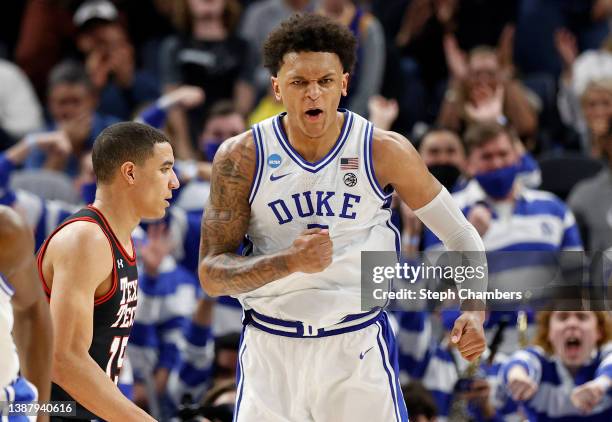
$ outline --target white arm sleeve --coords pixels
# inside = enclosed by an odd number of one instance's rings
[[[434,199],[424,206],[414,211],[416,216],[440,239],[449,251],[484,251],[484,245],[478,233],[471,223],[469,223],[445,187],[439,193]]]
[[[484,274],[483,278],[471,277],[462,281],[456,280],[457,288],[467,289],[476,294],[487,292],[488,282],[488,273],[487,260],[483,243],[478,233],[471,223],[469,223],[447,190],[443,187],[439,194],[426,205],[414,211],[416,216],[440,239],[448,250],[459,252],[449,256],[451,262],[455,262],[454,266],[480,268]],[[486,302],[481,299],[482,304]]]

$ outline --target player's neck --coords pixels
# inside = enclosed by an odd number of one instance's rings
[[[315,162],[326,156],[327,153],[332,149],[340,135],[342,127],[344,123],[345,113],[337,112],[335,122],[325,132],[322,136],[314,138],[309,136],[299,129],[297,124],[292,124],[289,116],[285,116],[282,122],[290,144],[306,161]]]
[[[92,205],[100,211],[106,219],[117,237],[124,247],[130,244],[130,237],[132,232],[141,221],[133,207],[123,195],[114,192],[110,189],[102,189],[98,188],[95,199]]]

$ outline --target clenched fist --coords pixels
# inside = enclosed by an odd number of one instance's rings
[[[312,273],[321,272],[330,265],[332,261],[333,245],[327,229],[314,228],[303,231],[294,241],[290,249],[290,267],[296,272]]]
[[[471,362],[478,358],[485,349],[486,345],[483,324],[484,317],[482,312],[463,312],[460,317],[456,319],[454,326],[451,332],[451,342],[456,345],[463,358]]]

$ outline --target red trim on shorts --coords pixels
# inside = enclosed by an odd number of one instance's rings
[[[46,282],[43,273],[42,266],[45,253],[49,242],[55,234],[56,234],[64,227],[74,222],[81,221],[91,222],[99,226],[97,221],[90,217],[79,217],[65,222],[56,228],[46,240],[45,240],[38,253],[37,262],[39,277],[47,297],[47,301],[50,302],[51,291]],[[116,262],[113,245],[112,241],[106,232],[102,230],[106,237],[109,243],[113,257],[113,269],[112,274],[113,280],[111,289],[101,297],[94,300],[94,307],[108,300],[117,290],[118,280],[116,266]]]
[[[101,218],[107,229],[111,234],[120,250],[124,258],[126,258],[130,264],[134,264],[136,261],[136,252],[131,235],[130,236],[130,240],[132,248],[132,255],[130,256],[124,248],[112,229],[110,225],[105,217],[102,212],[92,205],[87,205],[86,207],[97,214]]]

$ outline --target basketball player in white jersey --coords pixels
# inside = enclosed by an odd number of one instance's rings
[[[10,208],[0,205],[0,403],[44,401],[49,400],[51,367],[52,331],[49,308],[36,274],[33,234],[26,221]],[[27,420],[26,416],[18,417],[8,416],[8,421],[20,421]],[[3,412],[0,408],[0,420],[5,421]],[[47,417],[39,416],[38,421],[47,420]]]
[[[373,128],[367,120],[347,110],[337,109],[341,96],[347,93],[349,72],[355,60],[355,39],[349,30],[321,16],[307,15],[291,17],[270,34],[264,48],[264,62],[271,72],[273,91],[288,111],[255,125],[252,129],[225,142],[214,159],[210,198],[203,217],[199,273],[202,285],[209,295],[234,295],[245,308],[245,325],[239,355],[239,374],[235,421],[408,421],[398,379],[395,340],[386,313],[377,308],[364,313],[360,308],[360,251],[396,251],[400,236],[390,223],[389,199],[393,189],[444,242],[450,250],[483,251],[483,244],[475,229],[467,222],[445,189],[433,178],[410,143],[402,135]],[[473,361],[485,348],[481,311],[466,312],[457,320],[452,337],[464,357]],[[250,257],[234,254],[246,234],[253,245]]]

